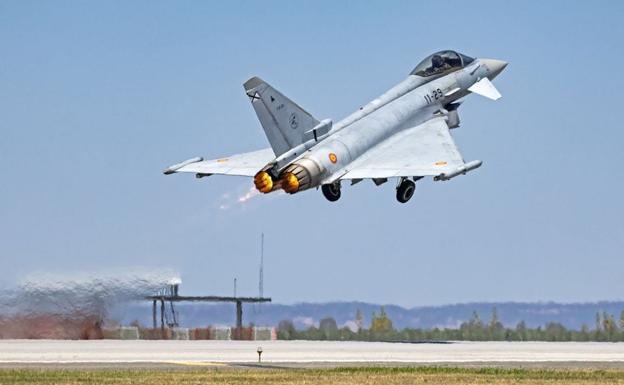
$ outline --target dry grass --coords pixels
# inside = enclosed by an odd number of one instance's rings
[[[0,385],[24,384],[140,384],[273,384],[322,384],[355,385],[381,384],[385,385],[402,384],[579,384],[624,384],[624,371],[582,370],[542,370],[520,369],[472,369],[422,367],[418,368],[350,368],[328,369],[288,369],[280,370],[252,369],[230,370],[130,370],[121,371],[107,370],[78,371],[72,370],[0,370]]]

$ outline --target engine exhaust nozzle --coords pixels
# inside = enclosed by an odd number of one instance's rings
[[[257,190],[263,193],[268,193],[272,191],[274,186],[273,180],[269,173],[265,171],[259,171],[254,177],[254,183]]]
[[[304,157],[291,164],[281,173],[279,182],[278,183],[283,190],[287,193],[292,194],[317,186],[319,184],[323,170],[314,160]]]
[[[284,191],[288,193],[292,194],[296,193],[299,189],[300,185],[299,179],[291,172],[287,172],[283,174],[281,181],[281,185]]]

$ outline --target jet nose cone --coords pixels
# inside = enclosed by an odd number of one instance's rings
[[[501,60],[491,59],[481,59],[480,61],[485,64],[489,71],[487,77],[491,80],[494,78],[504,70],[508,64],[507,62]]]

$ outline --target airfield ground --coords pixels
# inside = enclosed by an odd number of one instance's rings
[[[205,384],[217,383],[238,384],[260,383],[265,384],[401,384],[405,383],[450,384],[583,384],[597,383],[624,384],[624,343],[477,342],[433,343],[387,343],[296,341],[137,341],[100,340],[96,341],[18,340],[0,340],[0,384],[172,384],[176,383]],[[262,363],[258,363],[257,346],[263,346]]]
[[[176,370],[92,370],[88,371],[64,370],[34,370],[22,369],[0,370],[0,384],[10,385],[17,384],[143,384],[164,385],[181,383],[186,384],[322,384],[355,385],[382,384],[386,385],[401,384],[506,384],[592,384],[597,383],[624,384],[624,371],[582,370],[486,369],[419,367],[421,368],[347,368],[325,369],[266,369],[220,370],[212,368],[182,371]]]
[[[56,340],[0,340],[0,366],[26,364],[70,365],[75,364],[116,364],[123,363],[139,365],[149,364],[214,365],[237,363],[257,363],[257,347],[262,346],[262,360],[264,364],[280,364],[293,363],[312,365],[323,363],[352,363],[369,364],[390,363],[433,364],[452,363],[459,364],[484,363],[503,364],[507,363],[544,364],[580,363],[609,364],[624,368],[624,343],[568,342],[463,342],[441,343],[394,343],[315,341],[218,341],[214,340],[194,341],[100,340],[80,341]]]

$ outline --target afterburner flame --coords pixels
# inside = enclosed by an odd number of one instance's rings
[[[299,189],[300,184],[298,179],[294,174],[290,172],[287,172],[283,174],[282,179],[282,187],[286,192],[291,194],[296,193]]]
[[[257,190],[263,193],[270,193],[273,189],[273,181],[270,175],[265,171],[260,171],[255,175],[254,179],[254,183]]]

